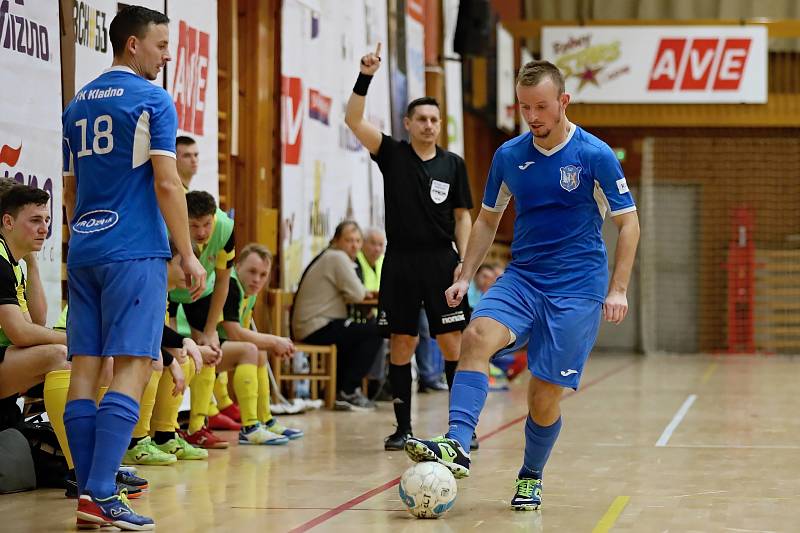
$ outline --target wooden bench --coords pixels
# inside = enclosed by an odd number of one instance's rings
[[[270,356],[270,362],[274,377],[279,387],[287,387],[292,389],[295,381],[307,379],[310,383],[310,397],[317,400],[320,396],[320,390],[324,390],[324,398],[325,406],[331,410],[334,406],[336,395],[337,356],[335,344],[329,345],[315,345],[300,343],[295,343],[296,351],[305,353],[308,357],[309,365],[309,373],[295,373],[292,368],[291,360],[284,360],[277,356]],[[289,320],[291,308],[294,302],[294,293],[270,288],[268,295],[270,314],[274,334],[289,337]]]

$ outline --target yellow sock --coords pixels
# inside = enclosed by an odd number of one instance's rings
[[[244,426],[251,426],[258,422],[257,410],[258,392],[258,383],[257,368],[255,364],[241,364],[236,367],[233,380],[235,393],[239,401],[242,424]]]
[[[70,452],[63,418],[70,381],[71,370],[59,370],[50,372],[46,375],[44,386],[44,398],[45,406],[49,419],[63,452],[69,468],[74,469],[72,457]]]
[[[177,426],[177,419],[178,411],[183,400],[183,393],[173,397],[174,381],[172,375],[169,370],[165,370],[159,380],[151,422],[151,436],[158,432],[174,432]],[[183,369],[187,386],[194,375],[194,365],[193,361],[190,357],[181,367]]]
[[[215,367],[209,366],[203,368],[199,374],[194,377],[191,388],[191,411],[189,425],[189,434],[194,433],[204,426],[210,400],[213,393],[214,382],[216,376]]]
[[[149,435],[151,419],[153,412],[160,379],[162,375],[162,371],[153,371],[149,381],[142,394],[140,402],[139,419],[132,433],[132,438],[142,438]]]
[[[234,403],[228,392],[228,372],[223,372],[218,375],[214,387],[214,396],[216,400],[216,405],[219,410],[223,410]]]
[[[257,367],[258,387],[258,402],[257,404],[258,418],[261,423],[268,423],[272,418],[270,403],[270,386],[267,365]]]

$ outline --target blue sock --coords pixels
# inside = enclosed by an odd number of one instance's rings
[[[97,405],[93,399],[77,399],[66,403],[63,418],[69,447],[73,460],[79,496],[83,493],[91,468],[95,442],[95,426],[97,411]]]
[[[129,396],[115,391],[109,391],[102,400],[97,411],[96,432],[95,436],[96,444],[90,474],[86,484],[86,490],[92,493],[95,498],[106,498],[116,493],[116,474],[131,438],[132,432],[138,420],[139,412],[139,403]]]
[[[529,415],[526,420],[525,431],[526,442],[524,456],[524,463],[519,473],[519,478],[525,478],[542,479],[543,470],[558,437],[562,424],[561,416],[556,422],[549,426],[543,427],[535,423]]]
[[[465,451],[469,450],[470,442],[486,399],[488,388],[488,376],[482,372],[472,371],[458,371],[455,375],[450,396],[449,423],[449,429],[446,436],[459,442]]]

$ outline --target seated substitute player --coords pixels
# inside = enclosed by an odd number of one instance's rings
[[[517,510],[536,510],[541,504],[543,470],[561,428],[560,401],[564,388],[577,388],[602,318],[619,325],[629,310],[626,293],[639,237],[639,225],[634,202],[616,156],[606,143],[567,120],[565,112],[569,99],[561,72],[549,62],[533,60],[519,70],[516,89],[521,112],[531,131],[508,141],[495,152],[488,178],[481,211],[470,235],[463,271],[445,294],[451,307],[459,304],[466,295],[469,283],[493,241],[502,213],[513,195],[516,212],[511,262],[502,277],[486,293],[476,307],[463,338],[461,357],[450,397],[449,429],[446,435],[429,440],[409,439],[404,449],[413,461],[437,461],[449,468],[456,477],[468,477],[470,470],[469,442],[488,394],[488,360],[496,354],[516,351],[528,343],[528,367],[532,375],[529,385],[524,459],[510,507]],[[619,233],[613,273],[609,284],[607,255],[600,231],[608,208]]]
[[[41,281],[33,254],[42,249],[50,223],[50,217],[48,205],[50,198],[46,191],[24,185],[14,185],[4,194],[0,207],[0,320],[0,399],[13,397],[44,381],[48,372],[68,368],[65,334],[44,327],[46,307]],[[29,279],[27,283],[19,262],[24,257],[28,265]],[[33,313],[29,312],[28,299],[32,302]]]
[[[284,357],[290,357],[294,352],[294,345],[290,339],[251,330],[252,315],[258,295],[267,283],[271,269],[272,255],[266,247],[256,243],[250,243],[241,250],[231,276],[228,296],[223,312],[223,320],[219,328],[220,338],[253,343],[259,350],[258,371],[258,420],[268,430],[276,434],[285,436],[291,440],[301,438],[304,434],[301,430],[284,427],[272,416],[270,408],[270,386],[268,372],[268,352]],[[226,344],[223,340],[223,349]]]

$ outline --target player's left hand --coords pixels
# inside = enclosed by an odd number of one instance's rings
[[[626,293],[624,291],[610,290],[603,306],[603,315],[605,320],[618,325],[623,321],[627,314],[628,310],[628,305]]]
[[[198,340],[197,344],[202,345],[209,346],[213,350],[219,355],[221,356],[222,353],[218,333],[215,329],[212,331],[207,331],[201,332],[198,336]]]

